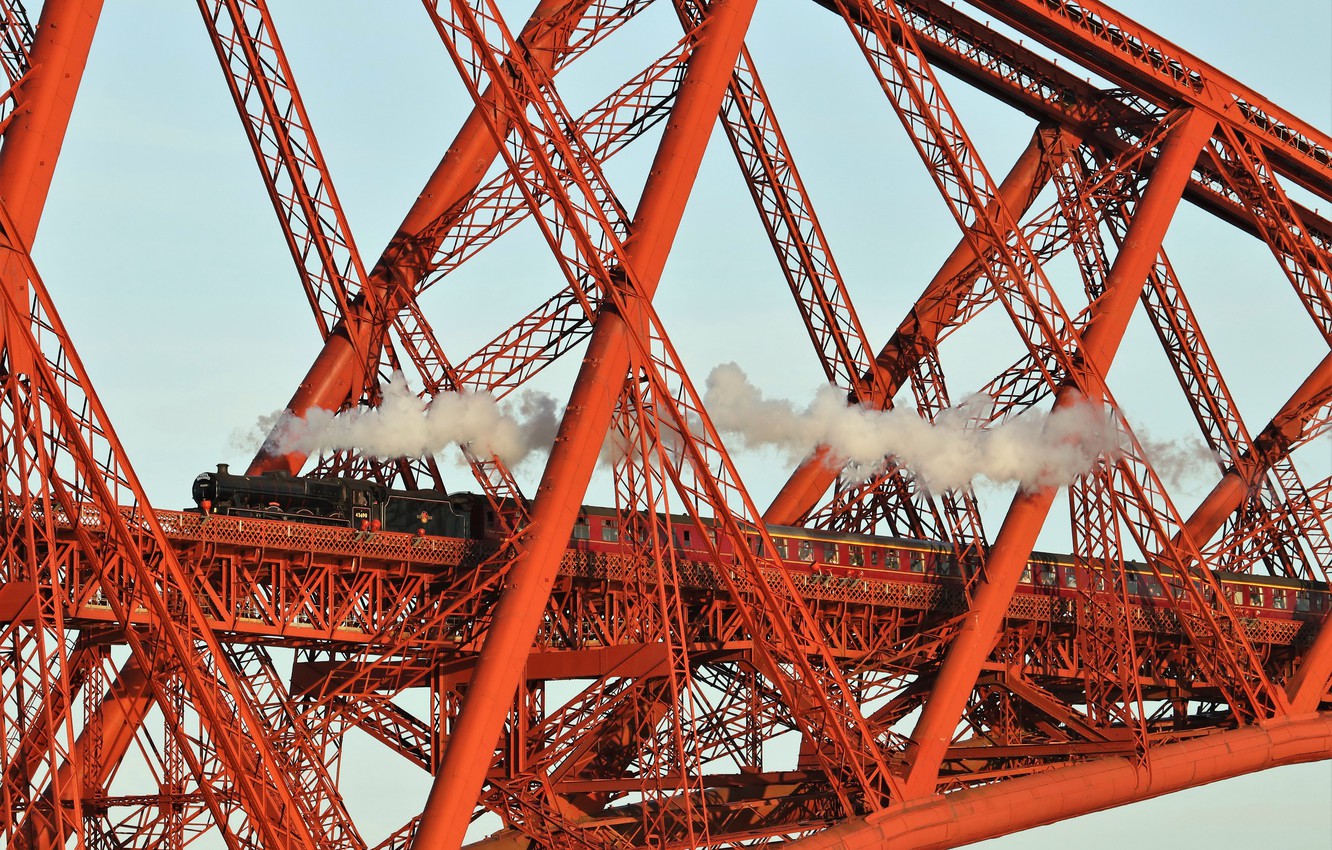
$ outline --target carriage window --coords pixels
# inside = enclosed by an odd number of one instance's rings
[[[916,573],[920,573],[924,572],[924,560],[923,553],[916,551],[910,552],[910,571]]]
[[[936,571],[938,575],[945,576],[950,576],[955,574],[955,563],[954,556],[950,556],[944,557],[938,557],[937,562]]]
[[[601,539],[606,542],[618,542],[619,538],[618,526],[616,520],[603,520],[601,531]]]
[[[837,544],[829,542],[825,542],[822,546],[823,554],[823,561],[830,564],[836,564],[839,562],[838,555]]]
[[[863,547],[856,545],[848,545],[849,565],[858,567],[864,565],[864,560]]]
[[[1044,564],[1040,566],[1039,575],[1039,581],[1042,586],[1054,587],[1056,583],[1056,576],[1054,566],[1049,564]]]
[[[1069,588],[1076,588],[1078,584],[1076,571],[1071,567],[1066,567],[1064,572],[1065,586]]]
[[[1259,607],[1263,605],[1262,591],[1260,587],[1250,586],[1248,589],[1249,606]]]
[[[1233,592],[1233,599],[1236,604],[1244,604],[1245,599],[1243,588],[1236,588]]]
[[[572,535],[574,539],[585,540],[590,538],[590,529],[588,521],[586,517],[578,517],[575,521]]]
[[[879,566],[880,552],[876,549],[870,549],[870,565],[874,567]]]
[[[1032,584],[1032,573],[1031,564],[1026,564],[1020,578],[1020,582],[1028,584]]]
[[[1311,601],[1309,592],[1304,590],[1296,591],[1295,604],[1295,610],[1298,612],[1307,612],[1311,610]]]
[[[1272,592],[1272,608],[1279,610],[1285,610],[1287,606],[1287,597],[1285,589],[1276,588]]]
[[[799,541],[798,554],[799,560],[806,561],[813,561],[813,546],[811,541],[805,540]]]

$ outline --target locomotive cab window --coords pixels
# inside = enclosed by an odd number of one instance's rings
[[[580,516],[576,518],[572,533],[572,537],[577,540],[585,540],[590,539],[590,529],[588,519]]]
[[[619,531],[617,521],[608,519],[603,521],[601,531],[601,539],[605,542],[618,542],[619,538]]]

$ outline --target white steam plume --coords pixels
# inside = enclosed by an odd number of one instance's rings
[[[789,401],[765,398],[735,363],[717,366],[708,377],[704,404],[718,429],[738,435],[746,448],[772,447],[786,452],[792,460],[806,456],[819,444],[830,446],[839,466],[845,464],[856,477],[881,468],[889,455],[931,493],[968,486],[979,475],[995,482],[1016,482],[1026,489],[1065,485],[1091,469],[1099,455],[1115,456],[1122,450],[1116,426],[1098,405],[1078,404],[1047,414],[1029,413],[981,430],[970,425],[977,415],[976,405],[989,399],[979,399],[942,412],[932,424],[912,410],[878,411],[847,405],[845,391],[825,385],[807,409],[799,412]]]
[[[441,393],[427,404],[410,391],[401,375],[396,374],[383,388],[381,405],[376,408],[359,408],[337,413],[317,408],[302,419],[285,412],[261,419],[257,426],[268,433],[274,423],[281,423],[274,435],[279,452],[298,451],[309,453],[325,450],[358,450],[367,455],[380,458],[415,457],[437,454],[452,444],[469,444],[478,455],[494,454],[510,466],[518,464],[535,450],[547,450],[553,441],[557,423],[555,400],[543,394],[528,392],[520,396],[517,417],[505,411],[490,393]]]

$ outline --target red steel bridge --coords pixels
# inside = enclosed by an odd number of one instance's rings
[[[899,122],[957,229],[932,278],[886,337],[867,333],[745,42],[756,0],[541,0],[526,18],[489,0],[425,1],[419,25],[436,35],[472,102],[433,173],[378,258],[360,254],[265,0],[197,2],[323,344],[286,406],[293,415],[379,405],[383,377],[401,370],[424,398],[485,391],[503,399],[564,357],[576,372],[539,485],[527,494],[501,457],[463,445],[467,467],[265,443],[247,475],[349,476],[403,489],[477,493],[472,533],[453,537],[150,506],[59,315],[60,285],[45,286],[30,255],[101,12],[101,0],[46,0],[34,15],[18,0],[1,0],[6,91],[0,116],[2,570],[0,584],[0,843],[17,848],[693,847],[788,843],[798,847],[950,847],[1247,773],[1332,756],[1329,485],[1300,454],[1328,425],[1332,359],[1277,349],[1288,398],[1271,409],[1242,411],[1219,366],[1234,341],[1203,326],[1162,245],[1178,208],[1195,206],[1236,239],[1270,248],[1272,273],[1253,298],[1293,297],[1301,307],[1298,331],[1332,343],[1332,224],[1316,210],[1332,202],[1332,138],[1236,80],[1096,0],[815,0]],[[965,488],[932,494],[892,461],[872,474],[839,476],[836,449],[815,446],[768,505],[755,503],[708,411],[653,301],[709,141],[732,148],[803,327],[810,357],[855,406],[913,408],[926,420],[979,391],[972,428],[994,429],[1027,411],[1102,405],[1123,439],[1068,485],[1016,486],[996,510]],[[547,246],[548,294],[470,354],[433,331],[422,294],[520,224]],[[1150,330],[1169,369],[1154,389],[1185,409],[1210,455],[1203,498],[1177,493],[1106,383],[1132,318]],[[1030,141],[1015,162],[984,162],[947,95],[969,86],[1030,123]],[[630,49],[618,37],[651,14],[661,45],[583,105],[561,96],[562,72],[600,53]],[[951,334],[988,320],[1017,351],[966,386],[945,381]],[[419,795],[399,824],[367,816],[349,760],[352,747],[372,747],[379,795]],[[582,509],[608,434],[629,448],[610,463],[604,510]],[[631,186],[608,161],[633,144],[651,167]],[[1050,531],[1070,542],[1057,557],[1033,552]]]

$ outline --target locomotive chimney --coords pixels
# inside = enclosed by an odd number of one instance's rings
[[[224,463],[218,463],[217,466],[217,474],[220,476],[228,475],[229,465]]]

